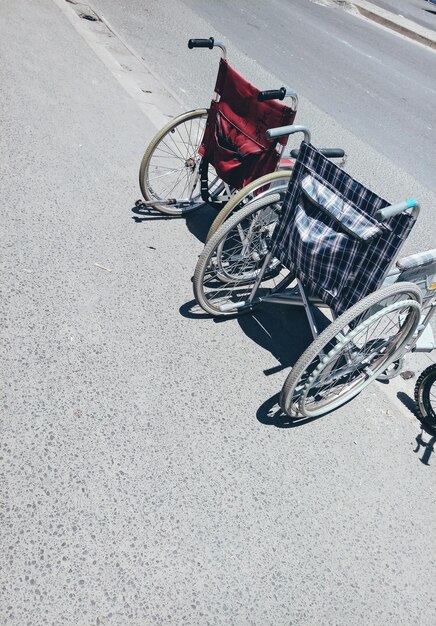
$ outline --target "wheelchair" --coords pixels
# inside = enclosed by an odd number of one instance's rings
[[[168,215],[183,216],[208,204],[221,210],[237,192],[245,188],[243,195],[244,201],[273,186],[282,185],[287,186],[293,161],[285,156],[286,138],[267,138],[265,132],[269,127],[293,124],[298,104],[298,96],[294,90],[283,87],[272,90],[261,91],[246,80],[229,65],[225,45],[211,37],[207,39],[189,39],[188,48],[221,48],[221,57],[212,101],[208,109],[204,108],[192,110],[175,117],[156,134],[144,153],[139,170],[139,184],[144,200],[137,203]],[[212,233],[227,218],[228,213],[224,213],[213,222]],[[291,106],[286,106],[277,101],[290,97]],[[239,203],[243,200],[238,196]]]
[[[390,204],[347,174],[311,144],[309,130],[302,126],[286,126],[268,131],[270,137],[279,138],[298,132],[304,134],[286,193],[270,190],[262,197],[253,200],[222,224],[208,242],[198,260],[193,279],[194,295],[202,309],[215,316],[234,316],[249,312],[261,303],[300,305],[305,309],[313,340],[292,368],[280,392],[280,406],[292,419],[316,417],[336,409],[351,400],[373,381],[389,379],[401,372],[405,353],[413,351],[430,351],[436,348],[430,322],[436,303],[436,249],[398,259],[398,255],[419,214],[419,204],[414,200]],[[316,308],[325,313],[329,323],[323,331],[318,330]]]

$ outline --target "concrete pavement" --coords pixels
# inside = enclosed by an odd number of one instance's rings
[[[192,298],[190,276],[213,213],[206,211],[185,221],[152,219],[130,211],[138,195],[136,174],[142,153],[155,130],[130,94],[51,0],[23,1],[16,5],[2,3],[0,27],[3,64],[0,71],[2,181],[2,340],[5,366],[2,441],[2,534],[0,623],[9,625],[240,624],[432,624],[434,613],[434,456],[424,466],[415,439],[421,429],[378,389],[367,390],[357,401],[326,418],[292,429],[274,414],[274,395],[280,388],[287,370],[266,377],[262,370],[290,364],[305,337],[299,314],[289,320],[288,311],[260,311],[258,317],[220,323],[181,316],[178,308]]]
[[[416,3],[411,5],[408,9],[406,17],[397,11],[402,8],[396,2],[396,6],[389,2],[383,1],[373,2],[365,0],[352,0],[352,5],[356,7],[362,15],[380,24],[431,48],[436,49],[436,18],[428,16],[423,13],[425,6],[420,6]],[[420,5],[425,5],[424,0],[419,0]],[[430,3],[427,10],[431,10]],[[405,7],[408,5],[403,1]]]

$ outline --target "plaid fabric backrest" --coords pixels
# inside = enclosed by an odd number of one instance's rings
[[[238,190],[258,177],[275,170],[279,157],[276,147],[278,143],[286,145],[286,137],[279,140],[267,140],[265,134],[267,129],[294,123],[296,111],[274,100],[259,102],[257,98],[260,91],[240,75],[225,61],[221,59],[215,90],[220,96],[219,102],[212,101],[210,108],[204,136],[199,152],[215,168],[221,179]]]
[[[403,213],[380,224],[374,217],[377,210],[390,204],[366,188],[321,154],[312,146],[303,141],[283,205],[282,215],[273,235],[272,250],[275,256],[298,277],[310,293],[317,296],[339,314],[379,287],[385,273],[397,255],[400,248],[412,228],[414,220],[410,215]]]

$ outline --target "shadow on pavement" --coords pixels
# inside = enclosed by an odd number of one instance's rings
[[[423,454],[420,460],[423,464],[428,466],[430,465],[429,460],[431,456],[434,451],[434,445],[436,441],[436,436],[431,437],[431,439],[427,442],[422,439],[423,428],[416,438],[417,446],[414,450],[415,453],[419,453],[422,447],[423,449]]]
[[[278,403],[279,399],[279,393],[277,393],[262,404],[257,411],[256,416],[259,422],[265,425],[272,426],[283,429],[300,427],[316,420],[320,417],[302,418],[296,419],[292,418],[282,411]]]
[[[214,317],[204,312],[194,299],[180,306],[179,311],[182,316],[189,319],[210,319],[217,324],[225,323],[230,320],[237,320],[240,327],[246,336],[265,350],[271,353],[278,362],[276,366],[263,370],[266,376],[279,372],[293,365],[312,341],[312,336],[303,307],[273,304],[260,304],[249,314]],[[328,320],[321,313],[317,313],[317,320],[320,330],[328,324]]]
[[[419,453],[422,447],[423,453],[420,461],[425,465],[429,465],[429,460],[434,450],[434,445],[436,441],[436,436],[426,430],[425,424],[420,424],[421,430],[415,439],[418,446],[414,450],[415,453]],[[408,394],[401,391],[397,393],[397,397],[408,410],[419,420],[419,416],[415,402]],[[431,436],[427,442],[423,438],[424,433]]]
[[[141,200],[137,200],[131,210],[134,214],[132,218],[136,223],[140,223],[145,221],[166,220],[173,219],[172,216],[166,215],[150,207],[144,205]]]
[[[251,314],[238,317],[238,322],[242,330],[248,337],[275,357],[279,365],[264,370],[264,374],[268,376],[293,366],[307,347],[312,343],[313,339],[303,307],[286,305],[264,303],[255,308]],[[316,319],[320,331],[330,322],[321,312],[316,311]]]
[[[218,321],[211,316],[200,308],[195,299],[192,300],[182,305],[179,309],[179,313],[184,317],[188,319],[209,319],[215,322]],[[227,319],[232,319],[227,317],[228,318],[220,318],[219,321],[223,321]]]
[[[266,377],[293,366],[307,347],[312,343],[313,339],[304,309],[298,306],[262,304],[255,308],[252,313],[238,316],[213,317],[203,311],[198,305],[194,299],[179,307],[180,314],[189,319],[205,319],[210,318],[215,323],[223,323],[236,318],[240,327],[247,337],[267,351],[271,353],[278,362],[276,366],[263,370]],[[280,428],[295,428],[315,421],[319,417],[293,419],[284,413],[279,406],[278,401],[279,394],[277,393],[262,404],[256,414],[258,421],[265,425],[270,425]],[[329,321],[320,311],[316,310],[315,317],[320,331],[329,325]],[[247,367],[252,367],[252,363],[247,362]]]
[[[209,229],[217,215],[217,210],[207,204],[201,208],[185,215],[186,226],[190,233],[194,235],[200,242],[205,243]]]
[[[397,393],[397,397],[408,410],[416,417],[418,417],[418,415],[415,402],[414,401],[409,395],[404,392],[401,391]]]
[[[132,218],[136,223],[140,223],[148,221],[182,219],[184,219],[188,230],[192,234],[201,242],[205,243],[209,229],[217,214],[217,211],[208,205],[185,215],[175,216],[167,215],[151,207],[147,207],[142,200],[137,200],[131,210],[133,214]]]

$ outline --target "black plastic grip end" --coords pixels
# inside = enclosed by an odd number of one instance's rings
[[[328,158],[342,158],[345,156],[345,152],[343,149],[335,148],[319,148],[318,151],[319,152]],[[290,156],[293,158],[298,158],[299,148],[290,151]]]
[[[286,88],[284,87],[279,88],[281,89],[269,90],[261,91],[258,95],[258,101],[262,102],[265,101],[275,99],[282,100],[285,98],[286,94]]]
[[[215,38],[211,37],[208,39],[190,39],[188,42],[188,47],[189,49],[198,48],[207,48],[212,49],[214,46],[214,39]]]
[[[317,150],[322,153],[322,154],[328,158],[342,158],[345,156],[345,152],[343,149],[335,148],[321,148]]]

